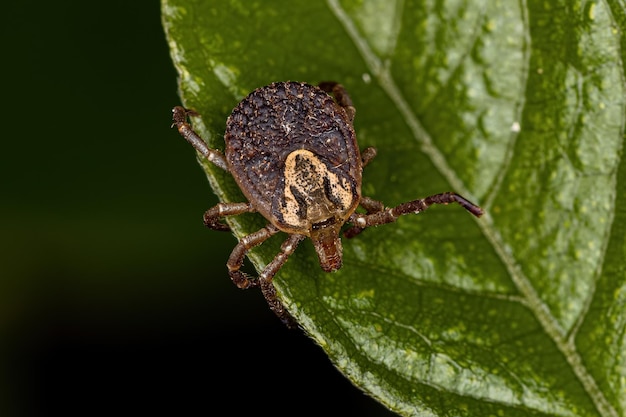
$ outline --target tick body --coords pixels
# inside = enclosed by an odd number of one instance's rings
[[[421,212],[433,204],[458,203],[477,217],[482,214],[482,209],[455,193],[443,193],[388,208],[378,201],[361,196],[362,169],[376,154],[374,147],[359,151],[353,126],[355,111],[349,96],[341,85],[333,82],[322,83],[318,86],[296,82],[278,82],[255,90],[237,105],[227,120],[225,136],[225,153],[210,149],[187,122],[187,116],[196,114],[179,106],[173,109],[173,121],[180,133],[201,154],[216,165],[230,172],[248,200],[246,203],[221,203],[207,211],[204,216],[204,225],[217,230],[230,230],[220,219],[224,216],[258,211],[270,222],[266,227],[241,239],[233,251],[227,263],[229,274],[236,285],[241,288],[259,286],[273,311],[288,325],[294,325],[293,321],[276,296],[272,278],[303,239],[311,237],[323,271],[332,272],[342,267],[341,228],[347,223],[352,225],[343,232],[346,237],[354,237],[367,227],[393,222],[401,215]],[[279,253],[255,279],[239,270],[249,250],[280,231],[289,234]],[[366,213],[355,212],[360,205]]]
[[[235,108],[227,121],[225,139],[225,156],[230,171],[244,194],[253,207],[282,232],[312,237],[323,270],[332,271],[341,267],[341,250],[340,229],[359,205],[362,173],[362,166],[350,112],[346,110],[321,89],[307,84],[291,82],[287,83],[276,83],[254,91]]]

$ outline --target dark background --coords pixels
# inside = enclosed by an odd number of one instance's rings
[[[0,367],[0,412],[2,416],[196,414],[271,413],[275,416],[309,414],[391,415],[336,371],[320,348],[300,332],[287,330],[268,309],[258,291],[238,291],[227,276],[225,262],[235,242],[234,237],[202,228],[201,214],[217,202],[190,146],[170,128],[171,108],[178,103],[176,77],[162,29],[158,1],[22,2],[4,4],[2,31],[3,52],[2,149],[0,156]]]

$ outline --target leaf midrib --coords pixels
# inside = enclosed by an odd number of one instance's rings
[[[608,401],[595,380],[584,365],[572,338],[567,338],[566,333],[541,299],[530,281],[520,269],[517,261],[500,235],[488,210],[481,219],[474,219],[481,231],[503,263],[517,289],[524,296],[526,305],[565,358],[602,417],[618,417],[617,412]],[[430,136],[404,98],[391,74],[389,66],[382,63],[359,32],[349,15],[341,7],[338,0],[326,0],[329,9],[340,23],[356,47],[370,72],[398,109],[422,150],[431,160],[435,167],[454,189],[472,199],[472,195],[453,169],[449,165],[441,152],[434,144]],[[520,4],[524,18],[524,32],[527,42],[527,46],[524,51],[526,68],[530,59],[530,34],[526,1],[522,0]],[[527,77],[524,77],[520,91],[524,91],[526,87]],[[518,108],[520,115],[524,106],[523,101]],[[400,6],[397,13],[403,13]],[[400,25],[399,16],[395,22]],[[401,31],[399,27],[395,36]],[[510,161],[512,150],[508,156]],[[499,189],[499,181],[495,189]],[[488,199],[489,207],[492,200]]]

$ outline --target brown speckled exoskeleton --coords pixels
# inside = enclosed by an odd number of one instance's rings
[[[477,217],[483,213],[480,208],[454,192],[441,193],[388,208],[380,202],[361,195],[362,170],[376,154],[375,148],[367,148],[361,153],[358,148],[353,123],[355,112],[351,99],[342,85],[334,82],[324,82],[316,86],[298,82],[278,82],[255,90],[237,105],[227,120],[225,136],[225,153],[209,148],[186,120],[196,113],[178,106],[173,109],[173,124],[187,141],[210,162],[231,173],[249,202],[219,203],[204,214],[204,225],[216,230],[229,230],[228,226],[220,221],[221,217],[253,212],[261,213],[270,222],[267,226],[239,240],[227,262],[230,277],[239,288],[260,287],[271,309],[288,325],[294,325],[294,321],[278,299],[271,280],[304,238],[310,237],[317,253],[321,268],[329,273],[342,267],[341,228],[348,222],[351,226],[344,231],[344,237],[353,238],[365,228],[393,222],[401,215],[423,211],[433,204],[457,203]],[[240,270],[248,251],[281,231],[289,235],[276,256],[255,279]],[[366,213],[355,212],[360,205]]]

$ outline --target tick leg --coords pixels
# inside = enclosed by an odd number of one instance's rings
[[[433,204],[444,204],[457,203],[476,217],[480,217],[483,213],[482,209],[460,195],[453,192],[448,192],[430,196],[422,199],[415,200],[401,204],[393,208],[389,208],[370,214],[361,214],[355,213],[351,215],[348,221],[358,227],[362,229],[367,227],[380,225],[388,223],[395,222],[399,216],[412,213],[416,214],[424,211]]]
[[[172,109],[173,115],[173,120],[172,127],[176,127],[180,134],[200,153],[210,162],[223,169],[229,171],[224,155],[220,151],[211,149],[207,146],[203,139],[195,132],[187,120],[188,116],[198,115],[192,110],[188,110],[180,106],[177,106]]]
[[[343,85],[333,81],[320,82],[318,86],[325,92],[332,93],[336,101],[339,105],[345,109],[349,117],[350,122],[352,123],[354,119],[355,113],[355,108],[349,95]]]
[[[229,231],[230,227],[220,221],[221,217],[246,213],[257,212],[250,203],[219,203],[204,213],[203,220],[205,226],[217,231]]]
[[[377,154],[377,152],[376,148],[372,147],[366,147],[361,153],[362,166],[364,167],[370,163]]]
[[[362,197],[360,202],[360,206],[364,208],[368,215],[369,215],[383,211],[385,208],[383,203],[368,197]],[[344,235],[347,238],[352,238],[356,236],[362,232],[366,228],[357,226],[354,226],[350,228],[345,230]]]
[[[369,197],[363,197],[361,198],[360,205],[366,210],[368,214],[376,213],[384,210],[384,208],[385,208],[383,203],[377,200],[375,200]]]
[[[287,260],[289,256],[293,253],[300,242],[305,239],[305,235],[299,235],[293,234],[281,245],[281,250],[276,256],[265,268],[261,273],[258,280],[263,294],[270,308],[281,320],[288,327],[293,328],[297,325],[294,320],[277,297],[275,288],[272,282],[274,276]]]
[[[255,232],[240,239],[240,240],[233,250],[227,262],[227,266],[229,271],[229,275],[237,287],[244,289],[255,286],[259,286],[259,280],[253,278],[240,270],[246,255],[252,248],[259,245],[275,234],[280,230],[271,224]]]
[[[295,321],[277,298],[275,288],[272,282],[274,276],[287,260],[290,255],[294,252],[300,241],[305,239],[305,235],[291,235],[281,246],[281,250],[270,263],[266,266],[257,279],[250,276],[240,270],[246,255],[252,248],[259,245],[279,231],[276,227],[271,224],[256,232],[242,238],[233,250],[227,263],[230,277],[237,287],[244,289],[259,286],[270,308],[287,326],[291,328],[295,327]]]

